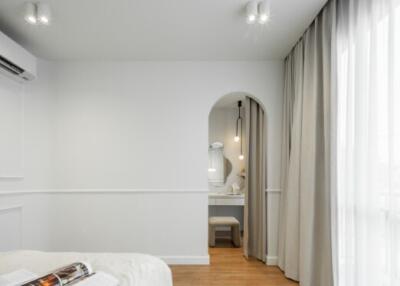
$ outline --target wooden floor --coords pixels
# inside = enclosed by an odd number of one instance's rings
[[[225,242],[217,241],[217,247],[209,249],[211,265],[207,266],[172,266],[174,286],[218,286],[222,285],[231,286],[297,286],[299,284],[285,278],[282,272],[276,267],[267,266],[263,263],[254,259],[246,260],[243,256],[243,250],[240,248],[232,248],[229,242]]]

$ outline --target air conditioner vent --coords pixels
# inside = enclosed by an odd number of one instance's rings
[[[35,57],[26,50],[4,34],[0,32],[0,73],[10,77],[19,81],[28,81],[32,80],[36,78],[36,71],[37,61]]]
[[[15,75],[19,75],[23,73],[24,71],[24,70],[17,66],[12,63],[0,55],[0,67],[7,70]]]

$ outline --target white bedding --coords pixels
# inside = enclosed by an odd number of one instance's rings
[[[20,269],[24,269],[29,270],[39,275],[46,274],[53,270],[74,262],[89,262],[95,271],[102,271],[110,274],[117,278],[120,282],[120,286],[172,286],[172,276],[169,267],[161,260],[152,256],[141,254],[112,253],[53,253],[34,251],[16,251],[10,252],[0,253],[0,275]]]

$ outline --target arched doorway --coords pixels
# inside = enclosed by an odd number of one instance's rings
[[[214,247],[239,247],[237,237],[238,228],[245,256],[253,256],[264,261],[266,252],[266,222],[265,189],[266,125],[264,108],[255,97],[243,92],[234,92],[221,97],[213,106],[209,114],[209,163],[208,167],[209,181],[209,246]]]

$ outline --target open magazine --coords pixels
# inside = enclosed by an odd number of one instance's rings
[[[90,286],[94,285],[99,286],[118,286],[118,281],[115,277],[103,272],[94,272],[88,263],[77,262],[55,270],[48,274],[38,278],[35,274],[25,270],[20,270],[1,276],[0,277],[0,286],[66,286],[70,285],[83,286]]]

